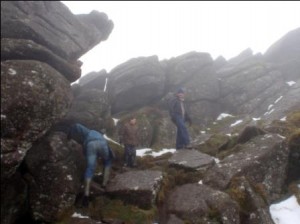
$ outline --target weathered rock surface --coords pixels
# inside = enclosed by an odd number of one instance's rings
[[[70,106],[72,98],[69,82],[59,73],[47,64],[36,61],[16,60],[11,61],[6,61],[1,63],[1,124],[1,151],[2,155],[1,162],[1,178],[7,177],[13,174],[21,162],[34,141],[43,136],[51,126],[66,114]]]
[[[109,93],[112,104],[112,114],[113,114],[139,108],[143,106],[148,105],[152,102],[161,98],[164,92],[165,80],[165,73],[160,64],[157,56],[153,56],[149,57],[145,57],[135,58],[128,61],[120,65],[115,68],[109,73],[108,88]]]
[[[180,218],[184,220],[188,221],[192,223],[209,223],[213,220],[217,220],[222,223],[235,224],[233,223],[240,224],[239,209],[238,204],[229,197],[226,193],[219,191],[214,190],[204,185],[196,184],[187,184],[176,188],[174,190],[169,196],[167,201],[168,207],[168,212],[176,215]]]
[[[113,27],[112,21],[107,18],[106,14],[95,11],[93,11],[88,15],[74,16],[68,8],[63,3],[56,1],[49,2],[47,1],[6,1],[1,4],[1,38],[26,39],[32,40],[36,43],[45,47],[61,57],[69,61],[75,61],[94,46],[100,42],[107,39]]]
[[[56,167],[48,164],[46,171],[51,175],[43,177],[43,171],[38,163],[43,156],[33,158],[34,167],[32,173],[37,176],[31,177],[26,176],[28,167],[24,166],[24,159],[31,150],[32,144],[36,149],[36,144],[47,132],[53,124],[65,117],[69,110],[73,99],[70,83],[80,78],[82,62],[78,61],[78,58],[100,42],[107,39],[113,27],[113,23],[107,18],[106,14],[94,11],[87,15],[74,16],[61,2],[44,2],[22,1],[12,2],[6,1],[1,3],[1,196],[1,223],[9,224],[13,223],[24,215],[28,216],[30,211],[33,218],[43,222],[56,219],[73,205],[73,199],[78,192],[74,189],[74,185],[66,186],[70,183],[61,180],[69,175]],[[39,143],[39,150],[46,154],[51,151],[53,157],[58,156],[59,152],[53,152],[47,143]],[[58,144],[60,138],[55,138],[51,144]],[[58,175],[63,186],[59,185],[57,177]],[[72,172],[81,175],[75,168]],[[67,157],[75,162],[76,158]]]
[[[300,28],[295,29],[289,32],[284,36],[269,47],[269,48],[264,55],[267,60],[271,62],[277,63],[281,63],[290,60],[295,59],[299,60],[300,50],[300,38],[299,40],[300,32]]]
[[[52,51],[41,45],[37,44],[31,40],[19,39],[1,38],[1,61],[10,60],[33,60],[42,62],[46,63],[51,66],[63,75],[68,81],[72,82],[76,80],[81,76],[81,72],[79,64],[74,65],[66,61],[66,60],[55,54]]]
[[[142,208],[149,209],[154,204],[163,176],[161,171],[139,170],[141,171],[129,171],[123,174],[119,174],[109,182],[107,187],[107,191],[111,196],[120,198],[124,201],[128,203],[136,205]]]
[[[195,150],[177,150],[169,160],[170,165],[173,165],[181,167],[188,169],[198,170],[199,169],[205,169],[213,165],[215,161],[213,157],[209,155],[199,152]]]
[[[288,161],[288,149],[282,138],[278,135],[270,134],[260,135],[243,145],[243,149],[239,152],[225,158],[219,163],[207,171],[202,182],[216,189],[224,190],[227,188],[234,177],[245,176],[253,184],[261,187],[268,202],[272,202],[277,199],[281,192],[285,180]]]
[[[64,119],[75,121],[81,123],[86,126],[92,129],[100,131],[108,126],[109,123],[113,122],[110,116],[110,106],[107,93],[101,90],[92,88],[92,89],[81,90],[80,94],[73,100],[72,105],[68,113]]]
[[[85,159],[81,147],[76,143],[72,141],[68,142],[64,133],[60,132],[50,132],[52,133],[42,139],[32,147],[25,158],[25,162],[28,172],[26,176],[29,184],[29,204],[32,217],[36,220],[43,220],[49,222],[53,222],[58,221],[66,210],[74,204],[77,194],[79,193],[85,168]]]

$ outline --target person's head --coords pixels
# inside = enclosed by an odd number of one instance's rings
[[[135,125],[136,123],[136,118],[135,117],[131,117],[129,120],[129,122],[131,125]]]
[[[177,90],[176,95],[179,99],[183,99],[185,94],[185,92],[184,88],[180,87],[182,88],[180,88]]]

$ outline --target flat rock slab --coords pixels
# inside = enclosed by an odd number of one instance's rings
[[[141,170],[137,171],[131,171],[117,175],[111,180],[107,186],[107,193],[114,198],[118,198],[122,200],[127,203],[133,204],[145,209],[151,208],[155,200],[158,191],[160,187],[161,179],[162,181],[163,176],[161,171]]]
[[[172,165],[180,166],[180,167],[192,169],[200,169],[208,167],[213,164],[214,164],[214,157],[211,156],[204,153],[202,153],[196,150],[177,150],[169,160],[169,163]]]

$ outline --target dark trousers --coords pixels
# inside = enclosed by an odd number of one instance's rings
[[[136,149],[134,145],[131,145],[125,144],[124,161],[125,165],[129,167],[132,167],[136,165],[135,163],[136,155]]]
[[[189,134],[187,128],[185,124],[185,122],[182,116],[178,115],[177,114],[176,119],[177,132],[176,143],[176,149],[181,149],[190,144],[190,139]]]

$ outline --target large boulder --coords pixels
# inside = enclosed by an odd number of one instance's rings
[[[198,170],[202,169],[206,169],[214,164],[214,158],[204,153],[199,152],[195,150],[179,150],[178,152],[177,150],[169,160],[170,165],[181,167],[187,169]]]
[[[62,3],[58,1],[6,1],[1,3],[1,38],[26,39],[32,40],[36,43],[49,49],[56,54],[68,61],[75,61],[94,46],[106,39],[112,30],[113,26],[112,21],[108,19],[106,14],[94,11],[87,15],[74,16],[70,10]]]
[[[274,63],[280,63],[295,59],[299,60],[300,54],[300,28],[296,28],[296,29],[289,32],[284,36],[269,47],[264,55],[267,61]]]
[[[133,110],[149,104],[161,98],[164,92],[165,82],[165,73],[160,64],[157,56],[152,56],[150,57],[145,57],[135,58],[128,61],[120,65],[115,68],[109,73],[108,86],[108,90],[112,104],[112,114]]]
[[[288,149],[281,136],[274,134],[268,134],[264,135],[260,135],[252,139],[243,145],[238,147],[242,147],[241,151],[226,157],[206,172],[202,182],[214,188],[224,190],[228,187],[233,178],[237,177],[244,176],[255,186],[261,190],[268,202],[272,202],[280,197],[284,184],[287,173],[288,157]]]
[[[13,174],[22,161],[27,152],[30,148],[33,142],[42,137],[53,124],[66,115],[71,104],[72,96],[69,82],[59,73],[47,64],[36,61],[16,60],[11,61],[6,61],[1,63],[1,156],[1,178],[7,177]]]
[[[73,141],[68,142],[65,133],[59,132],[50,132],[47,136],[34,145],[27,154],[25,160],[25,164],[27,172],[26,177],[29,184],[29,204],[31,215],[34,220],[53,222],[57,221],[61,218],[65,211],[73,206],[77,195],[81,189],[82,178],[85,170],[85,159],[81,147]]]
[[[167,200],[167,210],[169,214],[174,214],[183,220],[187,221],[194,224],[199,223],[209,223],[213,221],[213,220],[217,220],[221,223],[226,224],[240,224],[239,211],[239,207],[237,203],[230,198],[230,196],[223,192],[214,190],[205,185],[197,184],[186,184],[179,187],[177,187],[172,191]]]
[[[68,62],[63,58],[55,54],[50,50],[43,46],[38,44],[31,40],[19,39],[1,38],[1,61],[10,60],[34,60],[43,62],[48,64],[62,74],[65,78],[71,82],[73,82],[79,78],[81,74],[80,64],[73,64]]]
[[[91,89],[82,90],[78,96],[73,100],[72,105],[68,113],[64,119],[74,121],[82,124],[88,127],[88,128],[100,131],[104,129],[108,128],[113,121],[110,115],[110,106],[107,93],[102,91],[98,89],[93,88]]]
[[[98,72],[92,72],[85,75],[79,79],[79,84],[82,88],[84,90],[92,89],[94,88],[99,90],[106,91],[107,84],[108,80],[108,75],[106,71],[107,70],[102,70]]]
[[[122,174],[117,174],[108,184],[107,188],[107,193],[113,197],[117,197],[120,198],[127,203],[133,204],[145,209],[149,209],[154,205],[163,177],[162,171],[140,170],[141,171],[129,171]]]

